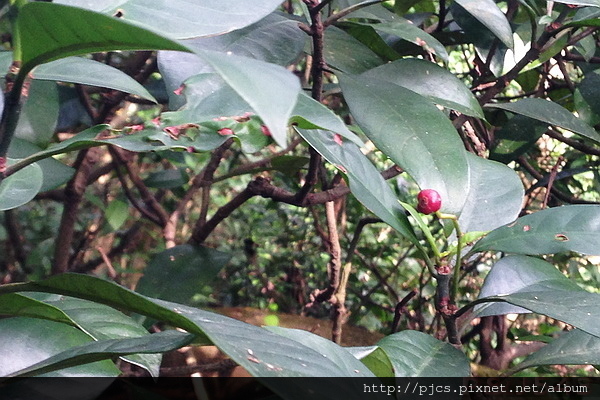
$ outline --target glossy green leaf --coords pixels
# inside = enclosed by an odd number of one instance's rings
[[[187,101],[184,107],[178,111],[163,113],[161,118],[166,125],[179,125],[189,123],[200,123],[217,118],[243,115],[251,110],[250,106],[215,74],[200,74],[186,81],[184,94]],[[300,92],[288,123],[295,123],[299,128],[308,129],[325,129],[335,132],[361,146],[363,142],[358,136],[349,130],[340,118],[324,105],[314,100],[309,96]]]
[[[271,132],[274,140],[282,147],[286,147],[287,141],[287,124],[301,88],[298,78],[283,67],[248,58],[218,53],[210,51],[196,51],[200,56],[215,69],[227,84],[231,86],[240,97],[246,101],[264,122]]]
[[[188,51],[185,47],[171,40],[147,30],[109,16],[79,8],[44,2],[31,2],[20,8],[15,29],[15,59],[22,61],[22,70],[30,71],[34,66],[68,56],[114,50],[154,50],[165,49],[181,51]]]
[[[394,371],[393,366],[386,352],[378,346],[370,346],[368,347],[347,347],[346,349],[351,353],[370,369],[377,377],[387,377],[391,378],[394,377]]]
[[[304,45],[309,37],[297,28],[297,21],[291,20],[281,15],[274,13],[247,27],[227,34],[211,37],[198,38],[184,41],[187,47],[200,50],[212,50],[224,53],[230,52],[236,55],[260,60],[279,65],[286,66],[295,61],[304,49]],[[179,108],[183,105],[182,98],[174,93],[185,81],[196,75],[213,72],[209,65],[196,54],[168,51],[160,51],[158,55],[158,66],[168,91],[172,110]],[[186,93],[188,88],[189,82],[186,82]]]
[[[137,285],[137,291],[142,294],[170,301],[188,304],[192,302],[192,297],[196,294],[205,286],[214,280],[219,272],[230,261],[231,255],[206,247],[196,247],[189,245],[181,245],[166,250],[154,256],[144,270],[144,274]]]
[[[14,174],[2,180],[0,184],[0,211],[12,209],[20,206],[32,200],[42,187],[43,179],[43,175],[40,167],[36,164],[31,164]],[[8,159],[9,166],[17,160]]]
[[[538,98],[528,98],[509,103],[495,104],[488,104],[486,107],[500,108],[514,113],[522,115],[556,126],[566,129],[579,134],[600,144],[600,135],[590,126],[556,103]]]
[[[142,337],[122,339],[111,339],[82,344],[78,346],[69,348],[44,360],[23,369],[13,372],[8,376],[16,376],[20,377],[37,376],[55,371],[62,372],[63,369],[88,363],[111,359],[116,356],[138,353],[160,353],[170,351],[188,345],[194,339],[194,335],[173,330],[169,330]]]
[[[463,8],[484,25],[510,49],[514,46],[512,31],[510,25],[503,12],[501,11],[493,0],[456,0],[456,4]]]
[[[288,18],[281,14],[273,13],[253,24],[242,29],[236,30],[227,34],[209,37],[187,40],[183,42],[189,47],[196,50],[207,50],[233,54],[283,66],[287,66],[297,60],[302,52],[309,37],[298,28],[298,21]]]
[[[501,76],[506,70],[505,65],[506,58],[508,51],[508,47],[498,39],[496,35],[483,23],[457,3],[454,2],[450,4],[449,10],[455,22],[462,30],[462,39],[473,44],[478,55],[489,67],[490,71],[497,77]]]
[[[542,210],[520,218],[508,225],[499,228],[491,232],[474,246],[472,252],[491,250],[532,255],[550,254],[569,251],[575,251],[583,254],[596,255],[600,254],[599,242],[600,244],[600,206],[594,205],[571,205]]]
[[[364,19],[384,21],[395,20],[398,16],[380,4],[377,4],[376,0],[333,0],[332,4],[339,10],[345,10],[354,7],[354,10],[345,18],[358,19]],[[356,7],[361,6],[363,7]]]
[[[51,190],[67,182],[74,175],[74,169],[53,158],[49,157],[36,162],[41,168],[43,175],[43,183],[40,192]],[[13,138],[8,151],[8,158],[23,159],[42,151],[41,148],[33,144],[18,138]]]
[[[0,315],[26,317],[46,319],[53,321],[75,326],[75,322],[63,311],[58,308],[31,297],[16,293],[11,293],[0,296]]]
[[[386,42],[377,32],[372,26],[362,24],[353,22],[344,22],[335,24],[356,39],[365,45],[384,61],[392,61],[401,58],[401,55],[391,47],[391,44]]]
[[[324,357],[332,361],[345,371],[345,375],[351,377],[364,378],[375,377],[375,375],[361,362],[343,347],[329,340],[307,331],[298,329],[293,329],[278,327],[268,327],[266,329],[277,334],[300,343],[318,352]]]
[[[412,91],[389,82],[367,77],[343,75],[340,79],[345,99],[349,106],[353,116],[365,133],[382,152],[401,167],[424,189],[428,188],[438,190],[442,199],[442,211],[450,213],[459,214],[465,202],[469,187],[468,165],[463,144],[452,124],[440,110],[428,100]]]
[[[15,132],[15,137],[35,144],[42,147],[46,147],[53,137],[57,123],[59,114],[59,98],[56,82],[33,81],[30,85],[29,92],[25,103],[22,108],[17,126]]]
[[[122,13],[122,19],[147,27],[152,30],[161,32],[166,36],[174,37],[179,39],[203,36],[213,36],[240,29],[257,21],[271,13],[280,5],[281,1],[277,0],[262,0],[253,2],[250,7],[241,7],[238,0],[204,0],[200,2],[192,2],[184,0],[155,0],[151,2],[143,0],[121,0],[119,4],[106,11],[112,15],[119,11]]]
[[[413,243],[418,242],[411,225],[397,199],[390,187],[370,161],[355,144],[343,140],[341,146],[335,139],[333,133],[317,130],[302,130],[297,130],[303,138],[328,161],[337,167],[347,176],[350,189],[355,197],[372,212],[395,229]]]
[[[359,74],[373,68],[383,64],[383,62],[372,50],[350,35],[337,27],[330,27],[325,31],[324,48],[324,57],[329,66],[346,73]]]
[[[105,305],[75,298],[43,293],[30,293],[26,296],[60,310],[64,312],[74,324],[97,341],[113,339],[124,339],[150,335],[144,327],[119,311]],[[158,377],[162,356],[158,354],[130,354],[122,359],[144,368],[154,377]]]
[[[19,317],[15,318],[0,319],[0,339],[3,344],[0,348],[0,357],[3,361],[0,365],[0,376],[10,376],[24,369],[75,346],[85,345],[93,341],[90,337],[76,328],[62,323],[34,318]],[[56,377],[113,377],[118,376],[120,372],[111,361],[108,360],[87,365],[81,365],[44,375]]]
[[[510,313],[523,313],[532,312],[545,315],[572,325],[596,336],[600,336],[600,326],[597,322],[600,305],[600,294],[587,292],[561,273],[558,269],[551,264],[540,259],[526,256],[516,255],[503,258],[495,264],[486,278],[479,297],[479,302],[490,302],[483,305],[478,305],[476,309],[478,316],[499,315]],[[518,307],[513,307],[503,303],[507,303]]]
[[[25,165],[29,165],[37,161],[59,154],[105,145],[114,145],[129,151],[140,152],[159,151],[173,149],[185,149],[192,147],[199,151],[204,151],[213,150],[224,142],[228,138],[218,135],[214,135],[199,134],[194,138],[183,135],[178,138],[173,138],[166,132],[157,127],[151,127],[136,133],[113,136],[106,139],[96,139],[97,135],[103,131],[110,128],[108,125],[98,125],[87,129],[64,141],[52,145],[45,150],[34,153],[17,163],[20,169]]]
[[[161,120],[167,125],[180,125],[188,123],[199,123],[217,118],[224,117],[241,116],[248,112],[252,112],[252,108],[216,73],[203,73],[194,76],[185,81],[183,94],[178,101],[183,105],[179,110],[171,112],[166,112],[161,115]]]
[[[526,368],[543,365],[580,365],[584,364],[595,365],[600,365],[600,338],[589,334],[581,330],[576,329],[561,334],[559,338],[553,341],[531,355],[510,371],[518,371]]]
[[[53,293],[82,298],[102,303],[117,308],[132,311],[159,320],[197,335],[196,343],[214,344],[253,375],[264,377],[276,377],[280,376],[299,377],[321,376],[336,377],[344,376],[344,370],[312,349],[268,331],[224,316],[174,303],[146,297],[122,287],[112,282],[81,274],[61,274],[42,281],[19,284],[11,284],[0,286],[0,294],[29,291]],[[345,382],[332,382],[339,386],[339,390],[343,390]],[[291,399],[305,399],[305,393],[300,394]],[[295,387],[301,390],[301,384]]]
[[[471,153],[467,153],[469,168],[470,185],[464,207],[459,218],[459,223],[463,232],[476,231],[488,231],[513,221],[517,218],[521,210],[524,194],[523,184],[514,170],[502,164],[475,156]]]
[[[101,87],[109,88],[136,95],[142,98],[155,102],[157,101],[143,86],[130,76],[119,70],[108,65],[89,59],[78,57],[68,57],[37,66],[32,73],[32,77],[37,80],[45,80],[66,82]]]
[[[380,340],[377,344],[388,356],[394,369],[395,377],[463,377],[471,375],[469,361],[464,354],[449,344],[438,340],[429,335],[418,331],[408,330],[390,335]]]
[[[467,115],[479,118],[484,118],[482,110],[477,100],[466,85],[449,71],[431,62],[414,58],[404,58],[378,67],[364,73],[363,76],[375,78],[393,83],[411,90],[427,98],[440,105],[460,112]]]
[[[422,47],[426,51],[434,53],[443,60],[448,60],[448,54],[444,46],[435,38],[419,28],[410,21],[402,19],[397,19],[393,21],[373,24],[368,24],[371,26],[377,31],[387,34],[396,36],[402,39]]]
[[[295,123],[298,128],[305,129],[322,129],[334,132],[360,146],[364,145],[363,141],[355,134],[347,128],[341,118],[323,104],[313,99],[309,96],[301,92],[298,97],[298,100],[292,113],[292,117],[289,123]]]

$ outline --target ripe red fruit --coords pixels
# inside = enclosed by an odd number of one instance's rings
[[[417,200],[418,200],[417,211],[424,214],[430,214],[438,211],[441,207],[441,203],[442,203],[440,194],[436,190],[430,189],[425,189],[418,193]]]

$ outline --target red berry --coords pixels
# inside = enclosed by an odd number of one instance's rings
[[[229,135],[233,135],[234,133],[232,129],[228,128],[223,128],[219,130],[218,131],[219,134],[224,136]]]
[[[441,203],[442,203],[440,194],[436,190],[430,189],[425,189],[418,193],[417,200],[418,200],[417,211],[424,214],[430,214],[438,211],[441,207]]]

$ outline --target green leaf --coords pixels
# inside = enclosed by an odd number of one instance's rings
[[[510,25],[503,12],[501,11],[493,0],[456,0],[456,4],[460,6],[484,25],[509,48],[513,48],[514,45],[512,31]]]
[[[557,3],[561,3],[573,5],[585,6],[600,7],[600,0],[556,0]]]
[[[187,102],[183,108],[178,111],[163,113],[161,118],[166,125],[179,125],[189,123],[201,123],[217,118],[232,116],[240,116],[251,110],[250,106],[215,74],[200,74],[186,81],[184,92]],[[300,92],[288,123],[295,123],[299,128],[308,129],[325,129],[335,132],[361,146],[363,142],[358,136],[349,130],[340,118],[324,105],[316,101],[304,93]]]
[[[97,341],[113,339],[123,339],[146,336],[150,335],[143,326],[121,312],[102,304],[70,297],[41,293],[30,293],[26,296],[63,311],[69,318],[73,324]],[[160,354],[129,354],[124,360],[144,368],[154,377],[159,377],[159,369],[162,359]]]
[[[296,27],[298,22],[274,13],[255,23],[245,28],[222,35],[211,37],[204,37],[185,41],[186,46],[200,50],[212,50],[224,53],[230,53],[279,65],[286,66],[295,61],[302,52],[309,37]],[[183,105],[178,96],[173,93],[187,80],[196,75],[213,72],[211,68],[198,56],[194,54],[168,51],[160,51],[158,55],[158,66],[167,88],[169,94],[171,109],[177,109]],[[189,82],[185,82],[187,90]],[[220,115],[229,115],[224,112]]]
[[[380,58],[385,61],[392,61],[401,58],[401,55],[388,44],[376,31],[372,26],[369,26],[358,23],[350,22],[345,22],[341,23],[337,23],[336,25],[368,47],[371,50]]]
[[[179,100],[183,105],[178,111],[166,112],[161,115],[161,120],[167,125],[175,126],[190,123],[200,123],[223,117],[241,116],[252,110],[248,103],[244,100],[216,73],[204,73],[193,76],[185,81],[183,94],[186,102]]]
[[[55,188],[67,182],[74,175],[74,169],[53,158],[49,157],[50,158],[42,159],[36,163],[40,166],[43,174],[43,183],[40,192],[44,192]],[[12,138],[7,157],[17,159],[24,159],[36,153],[38,153],[43,150],[35,145],[19,138]]]
[[[467,115],[483,119],[483,112],[477,100],[466,85],[449,71],[431,62],[414,58],[405,58],[378,67],[364,73],[361,75],[391,82],[411,90],[431,100],[435,103],[448,108],[453,109]]]
[[[366,207],[376,215],[395,229],[413,243],[418,242],[411,225],[397,199],[390,187],[370,161],[355,144],[343,140],[341,145],[335,141],[333,133],[317,130],[306,130],[298,129],[299,134],[328,161],[345,173],[348,179],[350,189],[355,197]]]
[[[324,57],[329,66],[346,73],[359,74],[373,68],[383,64],[383,62],[372,50],[350,35],[337,27],[331,26],[325,31],[324,46]]]
[[[345,348],[370,369],[377,377],[388,377],[390,378],[394,377],[394,371],[393,366],[386,352],[378,346],[371,346],[367,347],[351,347]]]
[[[123,201],[115,199],[108,204],[105,211],[105,217],[112,231],[116,231],[121,228],[129,216],[130,211],[129,208],[129,204]]]
[[[43,281],[20,284],[9,284],[0,286],[0,294],[28,291],[53,293],[82,298],[102,303],[113,307],[138,313],[180,328],[197,335],[196,342],[208,344],[213,343],[254,376],[269,377],[287,376],[294,377],[326,376],[333,377],[344,376],[344,370],[312,349],[268,331],[224,316],[174,303],[148,298],[108,281],[85,275],[68,273],[51,277]],[[345,382],[333,382],[339,389],[343,391]],[[298,400],[306,397],[297,396]],[[268,387],[270,382],[265,381]]]
[[[30,71],[34,66],[68,56],[115,50],[154,50],[165,49],[181,51],[189,51],[186,47],[157,34],[112,17],[79,8],[44,2],[32,2],[20,7],[15,29],[15,60],[22,60],[22,71]]]
[[[468,42],[473,44],[477,53],[482,60],[488,65],[490,70],[496,77],[500,77],[506,70],[505,64],[508,48],[505,44],[498,40],[497,36],[484,24],[457,3],[454,2],[450,4],[449,10],[456,24],[462,28],[462,34],[459,40]]]
[[[360,378],[376,377],[367,367],[343,347],[329,340],[307,331],[298,329],[293,329],[278,327],[268,327],[266,329],[277,334],[300,343],[318,352],[324,357],[332,361],[345,371],[346,376],[350,376]]]
[[[459,214],[465,202],[469,187],[468,166],[463,143],[451,123],[440,110],[428,100],[412,91],[394,84],[369,77],[343,75],[339,77],[345,98],[356,121],[366,134],[380,150],[401,167],[417,182],[422,189],[435,189],[440,193],[442,200],[442,210],[448,213]]]
[[[471,375],[469,361],[464,354],[449,344],[438,340],[424,333],[411,330],[407,330],[385,337],[376,344],[385,351],[393,366],[395,377],[463,377]]]
[[[42,187],[43,179],[42,169],[36,164],[31,164],[12,175],[3,179],[0,185],[0,211],[12,209],[27,203],[35,197]],[[8,165],[13,164],[16,160],[8,158]]]
[[[580,93],[582,97],[589,106],[591,110],[596,114],[600,115],[600,99],[599,101],[600,91],[599,87],[600,83],[600,70],[595,70],[589,72],[585,74],[585,78],[579,83],[578,88]]]
[[[57,123],[59,114],[59,97],[56,82],[33,81],[30,85],[29,92],[21,111],[17,127],[15,131],[15,137],[24,140],[42,147],[46,147],[53,137]]]
[[[553,341],[528,357],[511,370],[513,372],[536,366],[545,365],[600,365],[600,338],[589,334],[579,329],[575,329],[561,334],[559,338]]]
[[[184,0],[155,1],[151,2],[144,0],[125,0],[107,10],[111,15],[121,10],[123,19],[159,32],[166,36],[174,37],[180,39],[204,36],[214,36],[239,29],[258,21],[272,12],[281,4],[281,0],[264,0],[253,2],[251,6],[241,7],[238,0],[204,0],[200,2],[192,2]]]
[[[13,372],[9,376],[22,377],[35,376],[80,365],[104,360],[108,360],[116,356],[138,353],[160,353],[170,351],[188,345],[194,339],[194,335],[173,330],[169,330],[141,337],[122,339],[115,339],[103,340],[79,345],[79,346],[69,348],[42,361],[20,370]]]
[[[524,190],[522,182],[514,170],[502,164],[475,156],[467,152],[467,158],[469,166],[469,180],[470,184],[466,201],[459,218],[460,227],[463,232],[474,231],[488,231],[515,220],[520,213],[524,195]]]
[[[10,376],[35,364],[75,346],[85,345],[93,341],[90,337],[76,328],[62,323],[34,318],[19,317],[15,318],[0,319],[0,339],[3,344],[0,348],[0,357],[3,361],[0,365],[0,376]],[[47,374],[44,376],[65,377],[83,376],[88,377],[116,377],[121,373],[110,360],[79,366]]]
[[[509,103],[495,104],[487,104],[486,107],[499,108],[547,123],[551,125],[558,126],[579,134],[600,144],[600,135],[590,126],[561,106],[556,103],[538,98],[528,98]]]
[[[75,326],[75,322],[66,314],[58,308],[25,295],[14,293],[11,293],[0,296],[0,315],[5,315],[46,319],[53,321]]]
[[[183,42],[189,47],[196,50],[206,50],[233,54],[283,66],[286,66],[296,61],[302,52],[309,37],[297,27],[299,22],[277,13],[273,13],[253,24],[244,28],[223,35],[187,40]]]
[[[32,73],[33,79],[67,82],[113,89],[132,94],[151,101],[156,102],[156,99],[143,86],[130,76],[119,70],[108,65],[89,59],[78,57],[67,57],[62,59],[57,60],[37,66]]]
[[[189,245],[180,245],[164,251],[154,256],[144,270],[144,274],[137,285],[137,291],[142,294],[165,300],[189,304],[194,296],[205,286],[214,280],[219,272],[230,261],[231,255],[216,250],[204,247],[196,247]]]
[[[477,316],[500,315],[510,313],[523,313],[532,312],[545,315],[572,325],[596,336],[600,336],[600,326],[597,322],[600,305],[600,294],[587,292],[566,277],[550,263],[533,257],[516,255],[502,258],[492,268],[485,281],[480,294],[478,302],[495,302],[476,306]],[[518,307],[516,308],[499,302],[509,303]]]
[[[204,61],[210,64],[226,83],[231,86],[240,97],[246,101],[264,122],[271,132],[275,141],[282,147],[286,147],[287,139],[287,124],[301,88],[297,77],[283,67],[244,57],[223,54],[210,51],[199,51],[195,52],[202,57]]]
[[[472,252],[491,250],[522,254],[535,255],[550,254],[568,251],[575,251],[583,254],[596,255],[600,254],[598,246],[600,239],[600,206],[594,205],[572,205],[542,210],[518,219],[513,223],[499,228],[491,232],[474,246]]]
[[[439,56],[442,60],[447,61],[448,59],[448,54],[444,46],[435,38],[419,28],[409,21],[402,19],[396,19],[391,22],[385,22],[373,24],[365,24],[371,26],[377,31],[382,32],[386,34],[393,35],[424,48],[425,51],[431,52]]]
[[[298,100],[292,114],[291,123],[297,124],[298,128],[305,129],[321,129],[330,131],[336,133],[362,147],[364,143],[357,135],[350,131],[341,119],[331,110],[321,103],[313,99],[309,96],[301,92],[298,97]]]

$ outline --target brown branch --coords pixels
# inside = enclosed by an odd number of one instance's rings
[[[600,148],[589,146],[583,143],[576,139],[568,138],[556,130],[551,129],[547,131],[546,130],[545,134],[550,137],[566,144],[586,154],[600,156]]]
[[[418,294],[418,289],[414,289],[410,292],[399,302],[397,304],[394,311],[394,319],[392,323],[392,334],[398,331],[399,324],[401,316],[406,310],[405,309],[406,306],[411,299]]]
[[[16,259],[19,263],[22,269],[26,266],[27,253],[24,246],[25,239],[22,233],[22,231],[17,218],[16,219],[15,214],[16,210],[6,210],[4,213],[4,219],[6,231],[13,251]]]
[[[176,243],[176,238],[177,224],[181,215],[198,190],[203,190],[201,206],[201,215],[196,224],[195,230],[198,231],[206,224],[206,218],[210,197],[210,187],[214,180],[214,175],[222,159],[227,151],[233,143],[233,139],[230,139],[225,142],[213,152],[209,161],[202,171],[197,175],[193,179],[190,187],[173,212],[168,217],[163,229],[163,235],[166,241],[168,247],[173,247]]]
[[[196,224],[191,237],[189,243],[198,245],[202,244],[219,223],[221,222],[243,204],[251,198],[256,195],[256,194],[252,188],[256,184],[256,180],[249,183],[246,189],[245,189],[237,195],[229,202],[217,210],[213,217],[204,224]]]
[[[122,254],[128,247],[132,247],[140,236],[139,234],[143,223],[139,221],[131,226],[125,233],[120,236],[120,241],[118,246],[114,247],[108,252],[107,257],[110,259]],[[103,257],[99,257],[89,261],[84,264],[77,265],[72,268],[73,272],[86,273],[94,269],[100,265],[105,261]]]
[[[100,152],[99,148],[92,148],[80,152],[74,166],[76,170],[75,174],[71,180],[67,183],[65,190],[65,199],[63,211],[55,245],[54,260],[51,273],[54,275],[69,271],[69,261],[75,230],[75,226],[78,214],[78,210],[87,186],[88,177],[93,166],[97,162]]]
[[[124,167],[127,172],[129,178],[136,188],[147,208],[153,212],[149,212],[142,207],[136,207],[144,215],[163,228],[167,224],[168,218],[168,214],[159,202],[156,197],[152,194],[139,175],[132,166],[132,161],[125,160],[122,152],[124,151],[109,146],[109,151],[113,159],[117,165],[117,171],[119,166]],[[134,206],[137,202],[133,202]],[[126,187],[126,185],[123,181],[124,186]],[[132,197],[129,197],[131,202]]]
[[[593,202],[580,199],[570,195],[566,194],[554,187],[551,187],[551,193],[557,198],[562,201],[571,204],[600,204],[599,202]],[[522,167],[533,176],[536,180],[541,180],[545,177],[538,171],[521,155],[517,160]]]
[[[560,167],[562,162],[563,162],[564,158],[563,156],[559,156],[557,161],[553,167],[550,173],[548,181],[547,188],[541,208],[541,209],[545,209],[547,206],[551,191],[558,172],[558,168]]]
[[[115,165],[115,170],[117,174],[118,179],[120,182],[124,193],[127,198],[133,206],[141,214],[149,220],[158,226],[162,226],[162,222],[158,216],[150,211],[147,207],[143,206],[133,194],[127,183],[124,176],[121,171],[119,166],[119,162],[115,157],[114,161]]]
[[[337,226],[337,220],[333,201],[325,204],[327,226],[328,228],[328,239],[330,246],[330,252],[331,258],[328,264],[329,285],[328,292],[331,291],[332,295],[338,291],[342,282],[341,248]],[[334,313],[333,318],[332,339],[336,344],[341,344],[342,328],[344,319],[347,311],[344,306],[345,294],[339,298],[337,296],[331,297],[327,300],[333,300]],[[342,293],[345,293],[345,288],[343,288]]]

